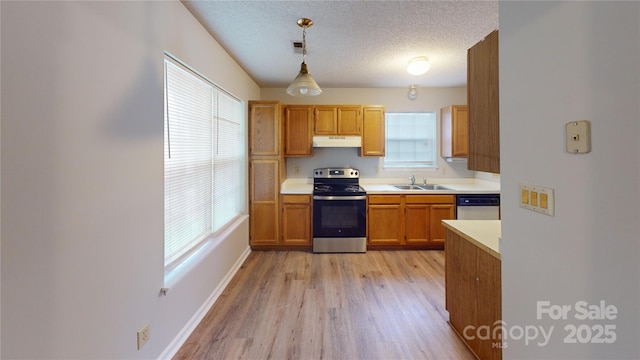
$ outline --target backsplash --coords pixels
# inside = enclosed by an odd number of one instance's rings
[[[476,177],[477,172],[467,170],[467,165],[466,161],[447,162],[442,158],[438,157],[438,168],[430,170],[421,169],[395,170],[385,170],[383,167],[383,158],[373,157],[359,157],[360,148],[314,148],[314,157],[290,158],[286,158],[287,168],[287,178],[311,178],[314,169],[325,167],[349,167],[358,169],[362,178],[403,178],[411,175],[415,175],[416,179],[429,178],[472,178]],[[499,177],[495,177],[490,174],[484,180],[499,181]]]

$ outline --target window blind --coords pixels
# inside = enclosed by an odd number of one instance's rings
[[[244,181],[240,180],[243,163],[242,150],[243,146],[241,122],[242,114],[241,102],[219,90],[212,84],[183,66],[165,59],[165,124],[164,145],[165,251],[164,260],[166,268],[173,268],[194,251],[213,233],[240,214],[243,210],[243,191]]]
[[[386,113],[386,155],[384,161],[385,166],[394,167],[432,167],[436,165],[436,118],[435,113]]]

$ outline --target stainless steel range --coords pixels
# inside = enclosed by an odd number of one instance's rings
[[[349,168],[320,168],[314,170],[313,213],[313,252],[317,253],[328,252],[366,252],[366,194],[363,188],[359,186],[359,170]]]

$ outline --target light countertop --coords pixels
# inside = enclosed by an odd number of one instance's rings
[[[501,221],[499,220],[443,220],[442,222],[445,227],[459,235],[498,259],[501,259],[500,249]]]
[[[311,195],[313,191],[313,179],[297,178],[287,179],[282,183],[281,190],[281,194],[304,194]]]
[[[360,178],[360,184],[367,194],[454,194],[487,193],[500,193],[500,183],[471,178],[458,179],[454,178],[446,179],[434,179],[428,182],[430,184],[438,184],[448,188],[451,190],[401,190],[392,186],[392,184],[407,184],[406,179],[372,179]],[[282,183],[281,190],[281,194],[312,194],[313,188],[313,179],[309,178],[289,178]]]

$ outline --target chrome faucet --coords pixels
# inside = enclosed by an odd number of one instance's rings
[[[425,177],[423,177],[423,185],[427,185],[427,178]]]
[[[409,177],[410,183],[411,185],[415,185],[415,177],[416,176],[412,175],[410,176]]]

